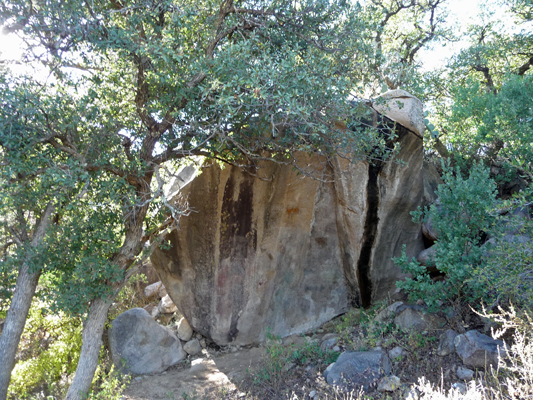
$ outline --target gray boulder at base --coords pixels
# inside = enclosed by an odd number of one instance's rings
[[[503,341],[494,339],[475,330],[472,330],[457,336],[454,341],[456,352],[462,360],[464,365],[479,368],[483,368],[490,365],[494,366],[498,365],[499,354],[503,357],[505,354],[503,345]]]
[[[365,390],[376,385],[382,377],[390,375],[391,369],[391,364],[389,359],[386,354],[380,351],[366,351],[364,352],[345,352],[340,355],[337,361],[329,366],[324,372],[324,376],[328,384],[358,388],[363,386]]]
[[[351,304],[368,305],[383,298],[396,289],[396,280],[406,277],[390,258],[400,256],[405,243],[407,257],[417,256],[424,247],[420,226],[412,222],[411,211],[422,205],[424,188],[422,174],[423,144],[420,135],[383,118],[383,123],[395,130],[396,140],[401,149],[398,157],[404,164],[394,162],[371,165],[366,162],[351,163],[341,156],[330,160],[301,153],[295,155],[298,164],[314,173],[320,180],[302,177],[293,167],[259,161],[251,174],[231,165],[222,169],[215,163],[206,163],[199,174],[182,191],[194,213],[180,220],[180,229],[172,232],[166,238],[171,246],[167,249],[156,249],[151,258],[168,292],[193,329],[218,344],[244,345],[263,341],[268,327],[273,335],[283,337],[308,331],[345,312]],[[373,120],[382,121],[376,113]]]
[[[146,374],[161,372],[185,358],[186,354],[179,340],[169,329],[158,324],[152,318],[144,309],[135,308],[122,313],[112,322],[109,334],[109,343],[114,364],[125,373]]]

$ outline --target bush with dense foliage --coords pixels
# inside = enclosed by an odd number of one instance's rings
[[[21,358],[13,370],[10,388],[10,394],[16,398],[26,398],[37,390],[46,394],[59,394],[61,390],[59,383],[61,379],[65,379],[75,371],[80,352],[82,337],[82,322],[80,318],[72,317],[62,314],[51,314],[46,312],[46,305],[36,300],[31,309],[21,341]]]

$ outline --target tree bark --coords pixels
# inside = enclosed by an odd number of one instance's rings
[[[41,270],[30,272],[31,259],[26,259],[22,264],[19,271],[16,284],[16,289],[9,308],[2,333],[0,337],[0,400],[6,399],[12,371],[15,364],[15,358],[21,336],[24,329],[30,306],[41,274]],[[54,207],[50,203],[45,210],[37,226],[30,245],[32,247],[37,247],[43,239],[47,228],[50,222]]]
[[[82,346],[79,361],[75,372],[75,376],[66,396],[65,400],[82,400],[87,398],[98,363],[99,354],[103,343],[102,337],[109,308],[115,296],[111,298],[103,299],[99,298],[93,301],[89,310],[88,317],[83,327]]]

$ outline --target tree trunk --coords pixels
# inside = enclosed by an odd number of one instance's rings
[[[94,300],[89,310],[88,317],[84,324],[82,340],[82,346],[79,361],[75,372],[75,376],[66,396],[66,400],[81,400],[87,398],[98,363],[99,354],[103,343],[102,338],[109,308],[112,304],[113,298],[103,299],[99,298]]]
[[[41,271],[30,272],[30,260],[26,259],[20,268],[17,279],[16,288],[7,315],[2,333],[0,337],[0,400],[6,400],[12,370],[15,364],[15,358],[21,336],[24,329],[30,306],[40,277]],[[44,237],[54,208],[52,205],[48,205],[38,223],[30,245],[34,247],[38,246]]]
[[[113,295],[107,298],[97,298],[92,303],[86,320],[83,327],[82,347],[74,378],[66,396],[65,400],[82,400],[87,399],[98,363],[99,354],[103,343],[102,338],[109,308],[120,291],[127,283],[129,276],[127,272],[143,249],[144,242],[142,238],[143,232],[142,226],[148,209],[149,202],[145,201],[143,206],[136,208],[136,212],[131,214],[125,223],[126,230],[124,242],[120,250],[111,260],[125,273],[121,283],[113,287]],[[148,188],[147,192],[142,192],[141,199],[146,200],[147,193],[149,194],[150,176],[143,188]]]

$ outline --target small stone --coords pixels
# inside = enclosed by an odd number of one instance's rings
[[[404,355],[405,351],[401,347],[397,346],[395,347],[389,351],[389,358],[393,361],[395,361],[399,359]]]
[[[375,321],[380,322],[384,321],[391,318],[395,316],[397,309],[403,305],[404,303],[400,301],[398,301],[379,312],[374,318]]]
[[[136,378],[135,376],[135,381],[141,381],[143,378],[141,376],[137,376]]]
[[[201,352],[202,349],[198,340],[194,339],[189,341],[183,346],[183,350],[189,354],[190,355],[195,355]]]
[[[338,334],[334,333],[328,333],[326,334],[322,337],[322,341],[325,341],[332,338],[338,338],[339,336]]]
[[[201,347],[205,349],[207,346],[205,339],[201,339],[200,342]]]
[[[282,368],[281,372],[285,373],[289,371],[295,367],[295,364],[291,362],[290,362],[286,364],[285,364]]]
[[[166,289],[164,285],[161,285],[161,286],[158,291],[158,297],[161,298],[165,297],[168,294]]]
[[[239,398],[245,397],[246,395],[246,393],[244,392],[240,392],[238,395]]]
[[[173,302],[169,295],[168,294],[162,298],[159,304],[158,308],[161,314],[162,313],[173,313],[179,310],[178,309],[177,307]]]
[[[407,388],[404,393],[404,400],[419,400],[419,393],[416,387],[409,387],[411,388]]]
[[[457,382],[452,384],[452,388],[458,391],[462,394],[465,394],[467,390],[467,388],[465,384],[463,383]]]
[[[459,366],[457,369],[456,373],[458,378],[462,380],[470,380],[472,379],[474,375],[474,371],[470,370],[470,369]]]
[[[157,293],[162,286],[164,289],[164,286],[161,281],[159,281],[145,287],[143,293],[144,291],[144,296],[147,298],[149,298],[153,296]]]
[[[378,386],[378,390],[384,392],[384,391],[391,392],[395,391],[396,390],[401,387],[401,383],[400,378],[394,375],[390,375],[383,378],[379,381]]]
[[[336,352],[340,352],[341,350],[339,346],[335,346],[334,348],[333,346],[333,351]]]
[[[193,333],[193,331],[191,327],[185,318],[182,318],[178,321],[177,326],[177,335],[179,339],[187,342],[187,341],[191,340]]]
[[[457,332],[451,329],[448,329],[440,336],[438,349],[437,350],[437,355],[442,356],[446,356],[453,353],[455,350],[455,346],[454,341],[458,334]]]
[[[332,337],[325,340],[323,340],[320,346],[321,349],[324,350],[329,350],[333,348],[337,343],[338,339],[338,337]]]
[[[417,332],[421,332],[429,330],[437,330],[442,328],[447,321],[436,315],[430,314],[411,307],[407,307],[396,315],[394,322],[396,326],[403,330],[408,331],[412,330]]]
[[[309,396],[311,399],[315,398],[315,397],[317,394],[316,390],[312,390],[309,394]]]

